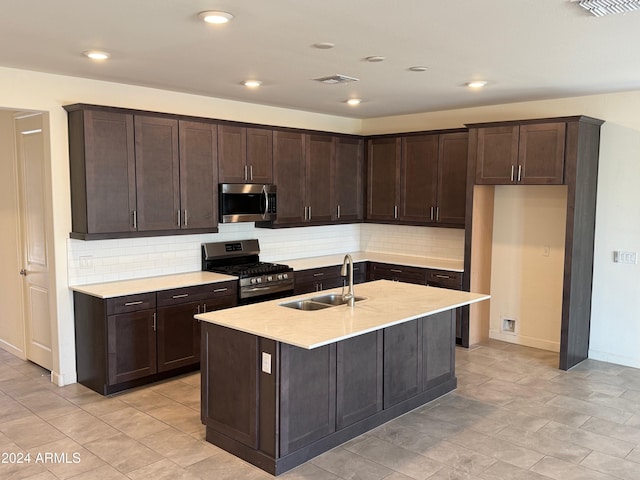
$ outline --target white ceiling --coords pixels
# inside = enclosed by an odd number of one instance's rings
[[[288,0],[2,0],[0,20],[0,65],[143,86],[357,118],[365,118],[493,104],[640,89],[640,63],[634,52],[640,36],[640,11],[597,18],[568,0]],[[226,10],[236,17],[226,26],[207,25],[197,17],[202,10]],[[325,85],[310,79],[337,73],[359,78],[359,82],[340,85]],[[111,59],[97,64],[81,55],[87,49],[102,49],[111,53]],[[465,81],[484,79],[489,83],[481,92],[464,88]],[[251,77],[264,81],[261,89],[249,90],[240,83]],[[316,42],[334,42],[335,48],[326,51],[312,47]],[[351,97],[363,97],[362,105],[352,108],[343,102]],[[373,64],[363,59],[376,54],[387,59]],[[407,69],[418,64],[429,67],[425,72],[412,72]]]

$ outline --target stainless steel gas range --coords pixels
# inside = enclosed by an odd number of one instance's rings
[[[257,239],[224,242],[206,243],[202,244],[202,270],[231,275],[239,277],[239,304],[247,304],[277,298],[282,298],[293,294],[294,286],[294,276],[293,269],[286,265],[264,262],[259,261],[260,247]]]

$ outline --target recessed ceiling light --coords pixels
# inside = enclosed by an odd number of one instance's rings
[[[104,60],[108,59],[110,56],[109,52],[94,50],[91,50],[83,52],[84,55],[94,60]]]
[[[427,70],[429,68],[425,66],[413,66],[408,68],[409,71],[418,72],[423,72]]]
[[[208,23],[217,24],[225,24],[231,21],[235,17],[231,14],[226,12],[220,11],[204,11],[199,14],[199,17],[204,21]]]
[[[472,81],[465,84],[467,87],[477,89],[477,88],[481,88],[487,85],[487,81],[479,80],[475,81]]]
[[[243,82],[243,84],[247,87],[252,88],[256,88],[262,85],[262,82],[258,80],[248,80]]]
[[[377,62],[381,62],[385,60],[385,57],[383,56],[369,56],[364,59],[368,61],[369,62],[375,63]]]
[[[312,45],[314,48],[321,49],[330,49],[335,47],[335,44],[330,42],[319,42]]]
[[[357,98],[351,98],[347,100],[346,103],[351,106],[355,106],[359,105],[362,101],[361,99]]]

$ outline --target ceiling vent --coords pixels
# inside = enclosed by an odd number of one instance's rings
[[[313,79],[313,80],[330,85],[347,83],[359,81],[358,78],[351,77],[339,74],[336,74],[331,76],[321,77]]]
[[[640,0],[580,0],[579,5],[587,10],[595,16],[599,17],[612,14],[621,13],[625,13],[637,10],[640,10]]]

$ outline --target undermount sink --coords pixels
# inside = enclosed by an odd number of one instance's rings
[[[348,304],[348,300],[345,300],[341,294],[333,293],[315,297],[282,303],[278,305],[299,310],[309,311],[320,310],[336,306]],[[355,302],[365,300],[367,297],[355,297]]]
[[[342,294],[332,293],[333,294],[328,294],[316,297],[312,297],[311,300],[312,301],[324,304],[327,304],[331,306],[343,305],[349,302],[345,300]],[[353,301],[357,302],[365,299],[365,297],[360,297],[356,296]]]

